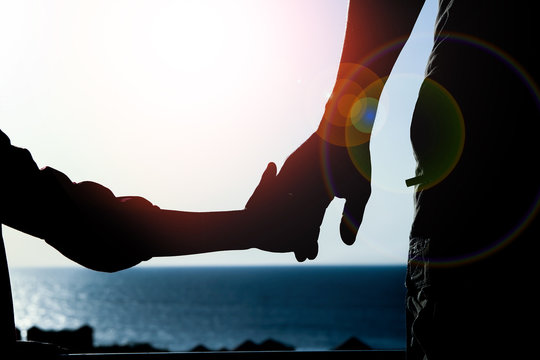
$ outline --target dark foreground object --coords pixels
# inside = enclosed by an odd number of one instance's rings
[[[245,360],[249,359],[258,360],[292,359],[351,360],[406,360],[406,355],[405,351],[352,350],[339,350],[335,351],[267,351],[245,352],[230,351],[226,352],[193,352],[147,353],[113,354],[70,354],[60,355],[58,359],[75,360],[115,360],[132,359],[149,360],[153,359],[164,360],[182,359],[189,360]]]
[[[81,353],[77,354],[63,353],[62,349],[55,345],[42,343],[30,342],[18,342],[16,352],[19,358],[37,358],[45,360],[121,360],[125,359],[146,360],[150,360],[154,359],[161,360],[244,360],[270,360],[288,358],[286,359],[336,360],[406,360],[406,351],[370,350],[341,350],[319,351],[296,351],[292,350],[282,351],[217,351],[195,352],[150,352],[128,353]]]
[[[51,359],[110,360],[135,359],[148,360],[153,359],[168,360],[175,359],[198,360],[210,360],[277,359],[284,357],[295,359],[370,360],[406,360],[405,351],[379,350],[371,350],[368,345],[353,336],[333,350],[323,351],[295,351],[293,347],[271,339],[257,344],[249,339],[232,350],[222,349],[217,351],[208,349],[203,345],[196,346],[193,350],[185,352],[169,352],[163,349],[157,349],[148,344],[137,344],[105,346],[93,346],[93,329],[89,326],[84,326],[78,329],[56,331],[44,330],[34,327],[28,330],[27,336],[29,341],[18,341],[16,353],[22,357],[45,359]]]

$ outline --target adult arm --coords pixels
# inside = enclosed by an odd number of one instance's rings
[[[350,0],[347,25],[342,55],[334,88],[326,106],[324,114],[317,131],[288,158],[278,176],[280,182],[281,192],[287,191],[305,202],[305,210],[300,216],[304,222],[309,218],[314,223],[320,224],[327,206],[335,196],[346,199],[340,229],[342,240],[349,245],[353,243],[362,220],[365,207],[371,192],[370,182],[371,170],[369,147],[371,128],[385,80],[389,75],[396,60],[415,23],[424,2],[423,0]],[[317,253],[316,235],[304,248],[296,252],[297,258],[301,261],[307,258],[313,259]]]

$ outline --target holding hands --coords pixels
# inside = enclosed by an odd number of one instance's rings
[[[309,139],[290,155],[278,175],[275,164],[270,163],[262,177],[259,185],[246,205],[246,209],[263,228],[263,235],[257,248],[274,252],[285,252],[294,251],[297,261],[316,258],[318,251],[318,241],[319,230],[327,207],[335,196],[346,199],[340,226],[340,232],[343,242],[349,245],[353,244],[363,217],[365,207],[371,192],[370,181],[369,142],[353,147],[333,145],[325,141],[317,134],[313,134]]]

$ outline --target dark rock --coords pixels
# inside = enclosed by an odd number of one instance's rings
[[[294,350],[294,347],[285,344],[277,341],[273,339],[267,339],[259,345],[260,349],[266,351],[290,351]]]
[[[200,344],[194,347],[194,348],[189,351],[193,352],[203,352],[212,351],[204,345]]]
[[[158,352],[167,352],[168,350],[156,348],[150,344],[146,343],[135,343],[133,344],[121,345],[99,346],[95,347],[91,352],[96,353],[137,353]]]
[[[237,351],[283,351],[294,350],[294,347],[289,346],[277,341],[273,339],[268,339],[263,342],[259,344],[257,344],[250,340],[246,341],[233,350]]]
[[[30,328],[27,332],[27,340],[37,342],[54,344],[67,349],[72,352],[90,352],[93,348],[93,330],[89,325],[85,325],[80,328],[73,330],[67,330],[53,331],[45,330],[35,327]]]
[[[247,340],[234,349],[236,351],[256,351],[258,346],[251,340]]]
[[[335,348],[335,350],[371,350],[371,347],[366,344],[357,338],[355,337],[351,337],[346,341],[342,344]]]

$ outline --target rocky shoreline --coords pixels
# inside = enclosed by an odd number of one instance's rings
[[[169,350],[157,348],[148,343],[138,343],[110,345],[108,346],[95,346],[93,339],[93,328],[87,325],[85,325],[77,329],[53,330],[44,330],[37,327],[30,328],[27,332],[26,341],[40,343],[52,344],[70,353],[119,353],[142,352],[169,352]],[[194,352],[217,351],[294,351],[295,347],[273,339],[268,339],[260,343],[256,343],[251,340],[247,340],[235,347],[231,349],[224,348],[220,349],[211,349],[202,344],[197,345],[189,351]],[[329,350],[370,350],[371,348],[363,342],[355,337],[352,337],[337,347]],[[20,331],[17,329],[18,339],[21,340]]]

